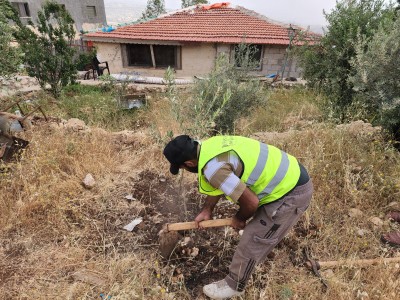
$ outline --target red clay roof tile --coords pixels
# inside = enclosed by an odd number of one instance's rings
[[[117,29],[111,32],[98,32],[86,34],[85,39],[102,39],[147,40],[187,42],[232,43],[239,43],[243,42],[255,44],[272,44],[289,45],[289,40],[287,27],[283,25],[273,23],[261,18],[254,12],[249,14],[249,10],[237,8],[215,8],[207,10],[202,10],[200,6],[199,8],[182,10],[174,13],[161,16],[155,19],[144,22],[117,28]]]

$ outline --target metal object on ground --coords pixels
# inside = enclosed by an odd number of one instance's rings
[[[144,94],[127,94],[129,95],[120,96],[119,99],[119,106],[124,109],[132,109],[136,108],[137,109],[142,107],[146,105],[146,95]]]
[[[327,282],[321,275],[319,271],[320,267],[317,261],[311,258],[309,253],[309,249],[307,248],[304,249],[305,262],[306,266],[308,266],[320,280],[321,282],[324,286],[325,290],[329,287],[328,286]]]
[[[181,237],[181,235],[176,231],[182,230],[186,230],[199,228],[194,220],[193,222],[186,222],[165,224],[162,229],[159,233],[159,238],[160,250],[161,254],[164,258],[168,258],[174,250],[177,244]],[[215,227],[230,226],[232,223],[232,219],[231,218],[227,219],[208,220],[200,222],[200,227],[207,228]]]
[[[0,110],[0,160],[5,162],[9,162],[20,154],[22,149],[24,149],[28,146],[29,142],[23,139],[16,137],[15,134],[31,128],[32,124],[28,117],[38,110],[42,113],[47,122],[47,118],[40,106],[34,106],[32,110],[26,114],[20,104],[21,104],[22,99],[11,104],[3,110]],[[7,112],[9,110],[15,106],[19,107],[15,114]]]

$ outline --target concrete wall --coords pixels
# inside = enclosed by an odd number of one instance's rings
[[[71,15],[75,22],[76,30],[79,31],[82,29],[87,30],[96,28],[106,24],[106,18],[104,2],[103,0],[80,0],[82,1],[74,0],[56,0],[57,3],[65,5],[66,8]],[[11,0],[10,3],[28,3],[31,18],[24,18],[24,20],[31,19],[35,23],[37,20],[37,14],[45,0]],[[93,18],[89,18],[87,14],[87,6],[95,6],[96,12],[96,16]]]
[[[190,77],[196,75],[200,76],[204,76],[209,73],[213,68],[216,56],[216,47],[212,44],[207,44],[204,43],[200,44],[194,44],[190,45],[182,46],[182,70],[177,70],[177,76]]]
[[[219,54],[223,53],[231,57],[232,53],[232,45],[222,44],[191,43],[193,44],[185,44],[181,46],[181,69],[176,70],[176,77],[182,77],[203,76],[207,75],[213,68],[216,58]],[[144,76],[150,76],[163,77],[166,69],[161,69],[146,67],[132,67],[126,66],[126,56],[123,44],[96,42],[94,44],[102,61],[108,61],[111,73],[130,73],[137,72]],[[264,47],[262,65],[261,69],[253,71],[252,74],[262,76],[270,74],[279,74],[281,77],[282,68],[285,59],[286,47],[272,45]],[[288,57],[284,75],[285,78],[290,76],[297,77],[301,77],[301,70],[297,65],[295,59]]]
[[[94,43],[95,48],[96,47],[99,60],[102,62],[107,61],[109,65],[110,72],[114,74],[116,73],[120,73],[124,71],[122,56],[121,46],[120,44],[108,43]]]
[[[262,67],[261,73],[265,75],[272,74],[279,74],[281,77],[282,68],[285,61],[286,50],[286,46],[268,45],[264,47],[264,51]],[[284,78],[289,77],[301,77],[302,70],[298,66],[296,59],[288,56],[284,73]]]

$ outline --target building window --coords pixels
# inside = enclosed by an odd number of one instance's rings
[[[126,45],[127,61],[127,65],[130,66],[151,67],[156,68],[164,68],[171,67],[176,69],[180,69],[180,59],[181,47],[172,45],[156,45],[134,44]]]
[[[151,67],[153,66],[152,62],[151,53],[149,45],[135,44],[131,45],[128,45],[127,49],[128,59],[128,65],[131,66],[140,66]]]
[[[235,64],[238,68],[242,67],[243,62],[246,61],[249,63],[254,64],[254,69],[261,69],[262,63],[263,46],[258,44],[253,44],[249,45],[235,45],[234,48],[234,58]]]
[[[23,18],[30,17],[30,12],[28,3],[24,2],[11,2],[12,6],[17,10],[19,17]]]
[[[86,6],[86,14],[89,19],[94,18],[97,16],[96,7],[94,6]]]

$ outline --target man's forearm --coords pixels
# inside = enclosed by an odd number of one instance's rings
[[[202,209],[203,211],[206,210],[210,212],[214,212],[213,211],[216,205],[220,198],[220,196],[207,196],[205,200],[205,201],[204,205]]]
[[[254,215],[258,207],[259,201],[258,197],[249,189],[247,187],[239,199],[239,202],[240,208],[237,213],[236,216],[239,220],[244,221],[245,221]]]

